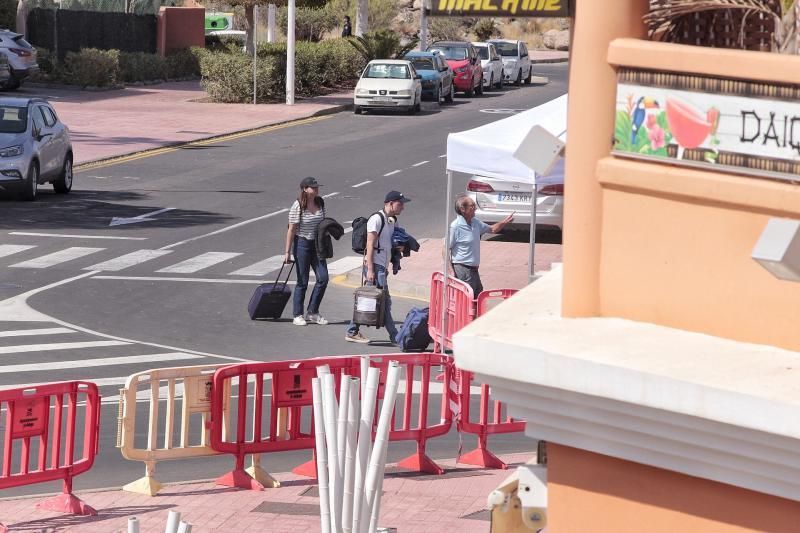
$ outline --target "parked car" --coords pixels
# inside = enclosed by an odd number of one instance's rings
[[[73,154],[69,131],[66,125],[61,122],[51,105],[45,99],[35,98],[0,97],[0,189],[11,191],[20,192],[25,200],[35,200],[38,193],[38,185],[48,182],[52,183],[56,192],[63,194],[69,193],[73,184]]]
[[[405,58],[411,62],[416,72],[421,75],[422,97],[430,99],[438,103],[442,97],[448,102],[452,102],[454,94],[453,77],[453,72],[447,63],[443,55],[438,52],[431,52],[414,51],[406,53]]]
[[[354,114],[361,114],[363,110],[380,108],[405,109],[410,115],[419,111],[422,94],[422,78],[415,70],[410,61],[406,60],[372,60],[366,66],[356,86],[354,93]]]
[[[0,30],[0,50],[7,58],[10,69],[10,79],[1,86],[6,89],[17,89],[25,78],[38,72],[39,68],[37,61],[37,50],[25,40],[23,35],[6,30]]]
[[[522,84],[523,80],[530,85],[532,78],[532,64],[530,60],[529,53],[525,42],[514,40],[490,40],[489,42],[494,44],[503,61],[504,79],[505,83],[513,83],[518,86]]]
[[[457,91],[464,92],[468,98],[475,94],[483,95],[483,73],[477,51],[470,42],[454,41],[438,41],[433,43],[428,47],[428,51],[438,51],[443,54],[454,73],[454,84]]]
[[[483,87],[491,90],[493,88],[498,89],[502,88],[503,78],[503,62],[493,43],[473,42],[479,56],[483,73]]]
[[[10,80],[11,76],[9,62],[7,57],[5,53],[0,52],[0,87],[5,87]]]
[[[529,183],[524,183],[508,179],[501,179],[482,176],[472,176],[467,186],[467,192],[477,204],[476,217],[489,225],[500,221],[513,212],[515,220],[509,225],[509,229],[529,229],[531,222],[530,212],[533,190],[533,186]],[[546,227],[552,227],[561,230],[563,226],[563,216],[564,194],[563,183],[540,186],[537,194],[536,219],[537,228]]]

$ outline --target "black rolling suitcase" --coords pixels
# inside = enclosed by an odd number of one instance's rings
[[[282,265],[276,281],[273,283],[262,284],[257,287],[248,304],[248,311],[251,319],[255,320],[271,318],[276,320],[280,318],[292,293],[292,289],[287,286],[294,266],[294,262],[292,262],[286,278],[282,283],[280,282],[285,265]]]

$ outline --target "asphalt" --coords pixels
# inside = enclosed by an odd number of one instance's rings
[[[263,130],[347,109],[352,103],[350,91],[300,101],[292,107],[281,104],[208,104],[198,82],[178,82],[100,92],[84,92],[50,87],[25,87],[21,93],[48,96],[60,117],[72,130],[77,165],[87,168],[134,160],[144,153],[171,149],[176,145]],[[318,516],[312,510],[319,501],[307,492],[313,483],[291,474],[273,474],[284,482],[284,488],[259,492],[226,490],[206,481],[169,485],[164,495],[152,498],[126,493],[117,488],[78,494],[98,510],[99,517],[67,516],[35,509],[40,496],[0,500],[0,521],[12,531],[123,531],[130,516],[144,517],[141,527],[142,532],[163,530],[167,509],[183,511],[195,531],[263,531],[267,522],[269,531],[318,531]],[[394,527],[401,531],[434,531],[448,528],[459,531],[485,531],[488,526],[485,497],[509,472],[457,466],[454,460],[446,462],[447,476],[420,475],[409,478],[401,474],[387,475],[380,525]],[[514,234],[482,242],[482,277],[486,289],[521,288],[528,284],[530,246],[526,235]],[[418,253],[403,261],[403,268],[392,281],[392,293],[427,302],[431,273],[442,269],[441,242],[431,241]],[[560,236],[536,234],[535,271],[548,270],[553,263],[561,262]],[[347,287],[360,283],[359,269],[336,277],[333,282]],[[566,60],[567,53],[534,53],[534,60],[543,63]],[[508,463],[519,463],[531,459],[534,454],[503,457]],[[468,484],[459,477],[472,477]]]

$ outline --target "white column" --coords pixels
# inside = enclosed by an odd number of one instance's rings
[[[357,0],[356,17],[356,21],[355,36],[363,36],[368,30],[368,0]]]
[[[268,7],[267,35],[267,42],[272,43],[276,42],[276,4],[269,4]]]
[[[420,35],[419,49],[422,51],[426,50],[428,42],[428,19],[426,11],[427,2],[426,0],[422,0],[421,4],[420,17],[420,28],[419,37]]]
[[[295,101],[295,0],[289,0],[288,5],[287,38],[287,57],[286,80],[286,105],[294,105]]]

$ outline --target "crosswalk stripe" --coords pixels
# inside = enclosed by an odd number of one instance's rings
[[[202,356],[180,352],[167,353],[130,356],[62,361],[47,363],[24,364],[0,366],[0,374],[37,371],[70,369],[73,368],[89,368],[105,366],[136,364],[154,362],[173,361],[202,358]]]
[[[80,379],[76,381],[85,381],[95,383],[98,387],[109,386],[116,386],[123,385],[127,382],[127,377],[115,377],[111,378],[92,378]],[[4,390],[20,388],[28,388],[49,383],[44,381],[42,382],[37,382],[22,384],[14,384],[0,385],[0,390]]]
[[[7,354],[46,351],[62,350],[90,348],[129,345],[129,342],[117,341],[92,341],[88,342],[53,343],[43,344],[20,345],[12,346],[0,346],[0,354]]]
[[[156,271],[160,273],[194,273],[219,263],[241,255],[241,253],[211,252],[207,252],[176,264]]]
[[[171,250],[148,250],[144,249],[129,253],[113,259],[84,268],[83,270],[96,271],[119,271],[138,264],[155,259],[172,252]]]
[[[34,245],[0,245],[0,257],[3,257],[18,253],[27,250],[31,249],[35,247]]]
[[[260,277],[280,268],[284,260],[284,255],[276,255],[244,268],[231,272],[230,275],[241,276],[249,276]]]
[[[106,248],[78,247],[71,247],[65,249],[26,261],[10,265],[11,268],[46,268],[57,264],[62,263],[76,259],[104,250]]]
[[[44,328],[4,331],[0,332],[0,337],[16,337],[21,336],[44,335],[49,335],[67,333],[75,333],[75,330],[61,327],[59,328]]]
[[[328,272],[330,276],[342,274],[359,267],[363,264],[363,256],[346,256],[338,260],[328,264]]]

